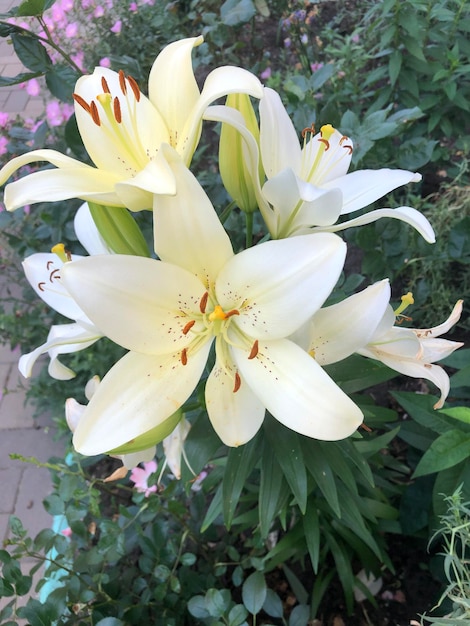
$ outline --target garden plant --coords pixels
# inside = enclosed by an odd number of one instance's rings
[[[21,349],[19,371],[32,381],[28,395],[38,414],[50,413],[67,453],[42,465],[50,470],[55,490],[44,502],[52,525],[31,538],[18,518],[11,518],[9,539],[0,551],[0,597],[9,599],[0,613],[1,626],[23,619],[33,626],[222,625],[461,624],[470,616],[468,550],[470,483],[470,351],[463,346],[470,327],[463,303],[469,296],[470,222],[468,151],[470,144],[470,9],[467,0],[359,0],[314,2],[283,0],[183,0],[172,2],[105,0],[25,0],[0,18],[0,31],[27,70],[16,77],[0,77],[0,86],[16,84],[45,97],[45,116],[30,121],[0,113],[3,203],[0,219],[3,281],[24,286],[5,300],[0,319],[3,342]],[[42,571],[36,598],[31,597],[33,573]],[[19,566],[25,555],[36,562],[29,572]],[[422,587],[413,595],[411,582],[421,572]]]

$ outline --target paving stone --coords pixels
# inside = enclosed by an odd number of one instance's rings
[[[1,487],[0,494],[0,513],[13,514],[15,510],[18,488],[21,481],[22,470],[15,468],[8,468],[4,469],[0,469],[0,483]]]
[[[43,505],[44,498],[51,493],[52,489],[50,479],[49,471],[43,468],[28,467],[22,474],[18,489],[18,494],[15,509],[15,515],[21,520],[24,527],[28,532],[29,536],[34,537],[42,530],[46,528],[51,528],[53,521],[53,517],[46,512]]]
[[[6,539],[8,530],[10,514],[6,513],[0,513],[0,548],[1,548],[4,540]]]

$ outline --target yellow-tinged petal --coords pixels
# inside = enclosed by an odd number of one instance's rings
[[[352,434],[363,421],[362,412],[326,373],[316,361],[297,345],[286,339],[274,341],[259,342],[258,356],[248,360],[245,353],[235,348],[233,350],[234,359],[242,377],[273,416],[284,425],[303,435],[322,440],[340,440]]]
[[[210,346],[209,342],[182,365],[179,353],[161,356],[146,355],[130,352],[119,361],[104,377],[81,418],[74,435],[73,443],[77,451],[86,455],[93,455],[110,452],[119,454],[137,450],[131,449],[132,441],[152,431],[153,443],[159,438],[163,439],[172,431],[176,424],[167,422],[189,397],[199,381],[206,363]],[[147,438],[141,441],[144,449],[149,447]]]
[[[147,258],[124,255],[104,255],[89,257],[73,263],[65,264],[62,271],[62,278],[68,291],[97,327],[112,340],[126,348],[147,354],[162,354],[183,349],[188,346],[191,337],[183,334],[183,329],[199,305],[200,300],[206,289],[196,276],[177,266]]]

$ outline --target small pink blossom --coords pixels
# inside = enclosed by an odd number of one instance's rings
[[[73,108],[72,105],[66,104],[61,104],[55,100],[50,102],[46,106],[46,114],[47,120],[50,126],[59,126],[68,120],[71,116],[73,112]]]
[[[121,20],[117,20],[114,25],[110,28],[110,31],[116,34],[119,34],[121,31],[122,26],[122,22]]]
[[[264,80],[270,78],[271,76],[272,71],[270,67],[268,67],[260,74],[260,78]]]
[[[0,112],[0,126],[1,128],[5,128],[9,121],[9,113],[5,112]]]
[[[70,538],[72,535],[73,534],[71,529],[69,526],[61,531],[61,534],[68,538]]]
[[[201,490],[202,488],[202,483],[208,475],[207,471],[203,470],[198,474],[194,480],[191,485],[191,491],[197,492]]]
[[[105,12],[103,7],[100,5],[98,5],[95,9],[93,13],[93,16],[96,18],[101,17],[103,16]]]
[[[157,468],[157,464],[155,460],[143,463],[143,468],[137,467],[132,469],[130,477],[131,482],[133,482],[138,492],[144,493],[146,498],[152,493],[154,493],[158,490],[156,485],[148,486],[148,480],[150,476],[156,472]]]
[[[38,96],[40,92],[40,87],[39,83],[36,79],[32,78],[34,79],[29,80],[26,85],[26,89],[27,93],[31,96]]]
[[[353,36],[352,34],[351,41],[354,43],[359,43],[360,39],[359,35],[358,34],[354,34]]]
[[[129,6],[129,11],[132,12],[137,12],[138,8],[138,6],[136,2],[131,2]]]
[[[109,68],[111,67],[111,60],[108,58],[110,57],[104,57],[99,61],[99,65],[102,67]]]
[[[8,150],[7,151],[8,144],[9,142],[7,138],[3,136],[0,136],[0,155],[2,155],[6,154]]]
[[[310,67],[312,72],[315,72],[322,68],[324,64],[320,62],[315,62],[317,63],[311,63]]]
[[[92,6],[92,0],[82,0],[81,4],[82,8],[86,10]]]
[[[71,56],[72,59],[77,66],[82,70],[84,70],[84,52],[79,52],[76,54]]]
[[[75,38],[78,33],[78,23],[76,22],[72,22],[67,25],[65,32],[67,38]]]

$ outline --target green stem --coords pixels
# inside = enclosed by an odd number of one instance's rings
[[[246,248],[250,248],[252,246],[253,242],[253,213],[251,212],[247,212],[245,213],[246,223]]]

